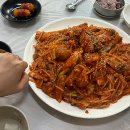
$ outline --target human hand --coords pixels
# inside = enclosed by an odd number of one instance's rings
[[[28,81],[28,75],[24,72],[28,65],[27,64],[24,60],[23,62],[22,59],[17,56],[14,55],[10,53],[0,53],[0,96],[4,96],[8,95],[21,91],[24,87]]]

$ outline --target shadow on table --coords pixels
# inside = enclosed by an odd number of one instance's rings
[[[91,12],[90,17],[92,17],[97,19],[97,18],[108,22],[111,21],[116,21],[121,18],[119,17],[121,16],[111,17],[106,17],[100,14],[93,8]]]
[[[10,105],[17,106],[17,107],[24,103],[25,99],[27,98],[28,92],[28,86],[27,84],[23,91],[21,91],[21,92],[6,96],[2,97],[0,97],[0,104],[1,106],[6,105]]]
[[[30,27],[37,23],[39,20],[40,22],[40,16],[37,17],[29,21],[23,22],[15,22],[9,21],[3,18],[4,25],[5,24],[8,26],[10,26],[14,28],[25,28]]]
[[[121,22],[121,26],[124,31],[129,35],[130,35],[130,29],[126,24],[124,20],[122,21]]]
[[[39,105],[39,106],[52,116],[56,118],[65,122],[77,125],[88,126],[95,126],[103,124],[106,124],[114,121],[115,120],[116,120],[126,115],[129,110],[130,109],[127,109],[124,111],[116,115],[109,117],[98,119],[83,119],[70,116],[64,114],[50,107],[37,97],[34,92],[30,89],[31,93],[31,94],[34,99]]]

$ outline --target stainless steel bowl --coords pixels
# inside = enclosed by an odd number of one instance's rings
[[[118,2],[120,2],[122,6],[122,7],[118,9],[115,9],[111,10],[113,9],[108,9],[104,8],[99,4],[97,0],[96,0],[93,7],[94,7],[95,10],[97,14],[98,14],[103,17],[109,18],[113,18],[117,16],[120,16],[121,13],[124,8],[125,2],[124,0],[118,0]]]
[[[7,105],[5,106],[0,106],[0,130],[30,130],[28,122],[26,117],[22,111],[15,107],[13,106]]]

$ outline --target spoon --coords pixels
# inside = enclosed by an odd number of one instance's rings
[[[69,10],[74,11],[76,9],[76,5],[77,5],[84,0],[75,0],[75,1],[66,5],[66,8]]]

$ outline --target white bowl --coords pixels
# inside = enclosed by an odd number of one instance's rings
[[[126,6],[123,11],[123,16],[126,23],[129,28],[130,28],[130,4]]]
[[[0,106],[0,130],[29,130],[29,127],[27,119],[23,112],[17,108],[16,107],[7,105],[8,106]]]

